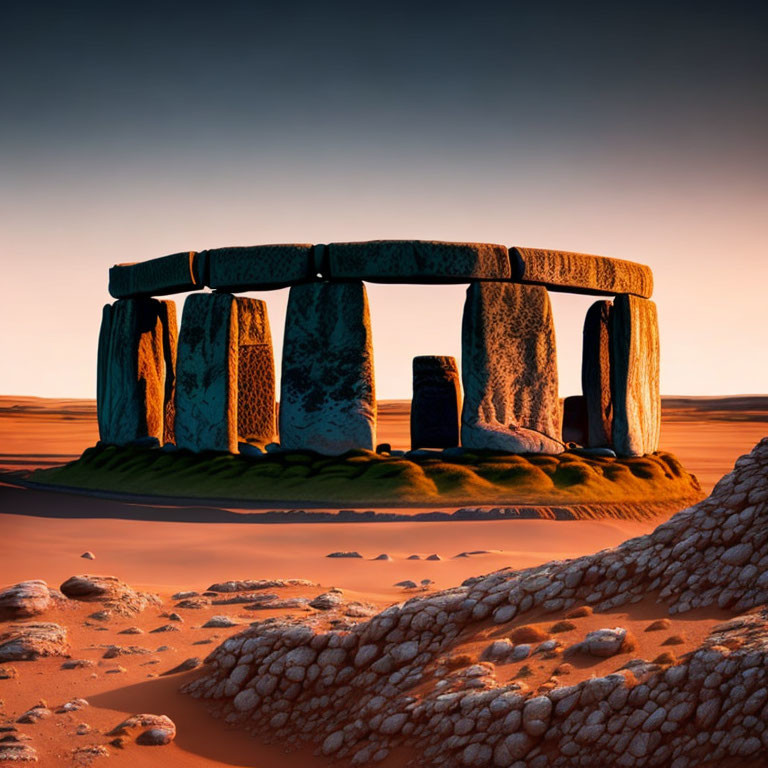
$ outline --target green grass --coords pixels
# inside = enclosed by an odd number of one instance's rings
[[[198,454],[101,445],[86,450],[79,459],[65,466],[34,471],[30,479],[37,483],[95,490],[159,496],[338,505],[367,504],[428,506],[436,503],[457,505],[495,503],[518,504],[578,504],[594,502],[645,502],[691,500],[701,496],[699,484],[671,454],[660,452],[638,458],[618,459],[565,453],[558,456],[522,455],[475,452],[445,460],[439,455],[410,458],[384,456],[364,451],[354,451],[340,457],[327,457],[308,452],[274,453],[259,457],[213,454]]]

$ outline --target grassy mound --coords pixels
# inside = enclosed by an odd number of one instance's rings
[[[621,459],[565,453],[558,455],[515,455],[486,452],[466,453],[448,460],[440,455],[394,457],[356,450],[339,457],[327,457],[308,452],[273,453],[255,457],[224,454],[202,454],[100,445],[86,450],[78,460],[61,467],[37,470],[29,479],[36,483],[123,493],[177,497],[336,505],[403,505],[426,506],[437,504],[580,504],[594,502],[621,502],[692,501],[701,497],[699,483],[672,454],[660,452],[640,458]]]

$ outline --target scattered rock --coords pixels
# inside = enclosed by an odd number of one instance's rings
[[[144,630],[136,626],[132,626],[119,631],[118,634],[123,634],[132,635],[143,634]]]
[[[201,596],[195,596],[183,599],[176,603],[175,607],[181,609],[203,609],[211,606],[212,602],[209,597]]]
[[[176,737],[176,727],[173,721],[165,715],[143,714],[135,714],[125,720],[106,734],[107,736],[124,737],[134,737],[136,744],[150,746],[167,745]]]
[[[95,556],[92,552],[88,551],[86,551],[79,557],[90,560],[96,560]]]
[[[14,679],[18,676],[18,672],[16,668],[11,666],[0,667],[0,679]]]
[[[180,628],[173,624],[166,624],[149,631],[152,633],[158,633],[175,632],[179,632]],[[203,626],[209,626],[207,624]]]
[[[292,578],[294,579],[282,579],[234,580],[212,584],[206,592],[220,593],[249,591],[257,591],[269,589],[293,587],[313,587],[317,585],[313,582],[305,579]]]
[[[621,653],[623,648],[628,634],[626,629],[619,627],[608,629],[610,628],[599,629],[588,633],[584,641],[576,646],[573,647],[595,657],[606,658]]]
[[[68,598],[88,602],[99,602],[116,613],[126,616],[133,616],[151,605],[159,605],[160,601],[157,596],[146,593],[138,592],[114,576],[77,575],[69,578],[60,587],[62,593]]]
[[[45,581],[39,580],[32,580],[15,584],[0,591],[0,620],[28,618],[44,613],[49,607],[51,603],[51,593]]]
[[[78,711],[83,709],[89,706],[89,702],[85,699],[81,698],[75,698],[63,704],[57,712],[67,712]]]
[[[202,660],[198,657],[191,657],[166,672],[161,673],[161,676],[165,676],[189,671],[198,667],[202,664]]]
[[[361,554],[355,551],[336,551],[338,552],[333,552],[326,555],[327,558],[362,558]]]
[[[70,659],[61,664],[61,670],[67,670],[89,668],[94,666],[94,662],[88,659]]]
[[[671,622],[668,618],[663,618],[654,621],[649,625],[645,628],[645,632],[660,631],[669,629],[671,626]]]
[[[102,658],[107,659],[117,658],[121,656],[136,655],[147,655],[151,653],[150,649],[138,646],[130,646],[108,645],[102,657]]]
[[[682,635],[676,634],[677,635],[672,635],[663,641],[661,645],[663,646],[680,645],[685,644],[685,639]]]
[[[392,561],[392,557],[388,554],[386,553],[382,553],[371,559],[377,561]]]
[[[342,605],[343,601],[342,595],[337,592],[331,591],[319,595],[309,602],[309,606],[318,610],[331,610],[339,607]]]
[[[416,589],[418,585],[414,581],[410,580],[403,580],[393,585],[396,587],[401,587],[405,589]]]
[[[41,720],[46,719],[52,715],[52,711],[46,706],[41,704],[29,709],[17,718],[16,722],[24,724],[35,724]]]
[[[441,556],[437,554],[432,554],[424,558],[428,561],[438,561],[442,560]]]
[[[201,626],[204,628],[226,628],[236,626],[237,622],[234,621],[229,617],[225,615],[217,615],[212,617]]]
[[[0,632],[0,662],[8,661],[31,660],[47,656],[66,656],[69,650],[66,628],[54,623],[31,623],[12,624]]]

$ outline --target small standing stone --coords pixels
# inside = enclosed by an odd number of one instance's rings
[[[413,394],[410,417],[411,441],[412,449],[423,447],[436,448],[447,448],[457,446],[459,442],[459,419],[461,399],[458,369],[455,358],[448,356],[418,356],[413,359]]]

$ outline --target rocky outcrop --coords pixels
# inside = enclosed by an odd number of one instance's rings
[[[411,445],[413,449],[422,447],[435,448],[446,448],[457,446],[459,442],[459,423],[461,403],[459,376],[455,358],[447,356],[418,356],[413,358],[413,395],[411,404],[410,423]]]
[[[329,275],[331,279],[354,279],[375,282],[410,283],[460,283],[475,280],[504,280],[511,276],[506,246],[481,243],[461,243],[415,240],[386,240],[363,242],[333,243],[328,246],[329,260]]]
[[[234,247],[213,249],[206,252],[208,268],[208,285],[214,289],[226,291],[267,290],[300,284],[316,279],[313,256],[313,246],[308,244],[278,244],[244,247]]]
[[[288,450],[310,450],[329,455],[338,455],[353,449],[373,450],[376,443],[376,408],[372,340],[367,295],[362,282],[343,283],[312,283],[291,288],[288,302],[283,350],[279,422],[281,448]]]
[[[104,307],[99,338],[97,372],[97,413],[100,438],[105,443],[122,445],[150,438],[161,444],[174,441],[174,402],[177,331],[175,305],[172,301],[160,301],[152,299],[124,299]]]
[[[661,402],[659,386],[660,360],[658,325],[656,303],[632,296],[617,296],[611,314],[611,373],[613,406],[612,445],[617,454],[623,456],[639,456],[658,450],[661,425]]]
[[[139,745],[148,746],[159,746],[166,745],[172,742],[176,735],[176,725],[167,715],[143,714],[134,714],[120,723],[106,734],[119,740],[117,746],[124,746],[125,741],[132,739]]]
[[[109,294],[118,299],[148,297],[202,289],[205,280],[204,257],[194,252],[183,252],[138,263],[114,265],[109,271]]]
[[[603,295],[632,294],[649,299],[653,290],[653,277],[651,269],[644,265],[623,260],[593,255],[532,248],[512,247],[510,253],[512,279],[544,286],[552,290],[563,290],[571,292]]]
[[[66,629],[58,624],[50,622],[28,622],[12,624],[0,629],[0,662],[11,661],[30,661],[49,656],[67,656],[69,649]]]
[[[718,483],[710,498],[678,514],[652,532],[596,554],[519,571],[504,570],[465,581],[462,586],[392,606],[365,622],[337,631],[325,631],[312,620],[302,622],[268,621],[256,624],[223,642],[207,659],[208,674],[184,687],[193,696],[214,700],[229,723],[243,723],[278,740],[315,741],[324,754],[362,764],[385,757],[394,748],[405,747],[426,764],[528,768],[617,765],[629,767],[727,765],[729,760],[768,759],[768,608],[768,438]],[[664,664],[638,660],[614,673],[533,692],[523,683],[498,681],[493,663],[448,665],[452,650],[490,622],[502,626],[535,611],[536,615],[566,611],[573,606],[591,606],[595,612],[614,610],[653,594],[672,615],[711,605],[736,612],[753,611],[718,626],[697,650]],[[583,650],[603,658],[620,649],[629,639],[623,627],[588,634]]]
[[[239,442],[250,442],[263,445],[272,441],[275,429],[275,383],[270,330],[265,302],[224,293],[190,295],[185,303],[179,340],[178,379],[176,398],[176,442],[178,447],[198,452],[210,450],[237,452]]]
[[[51,604],[51,593],[45,581],[39,580],[31,580],[12,585],[0,591],[0,620],[27,618],[44,613]]]
[[[496,450],[517,453],[562,453],[555,336],[549,299],[545,288],[504,283],[476,283],[470,284],[464,308],[462,331],[462,378],[464,394],[461,422],[461,443],[467,449]]]
[[[106,609],[123,616],[132,616],[151,606],[161,605],[158,597],[149,593],[137,591],[116,577],[112,576],[86,575],[78,575],[68,578],[60,587],[61,591],[67,598],[85,602],[98,602]]]
[[[597,301],[589,309],[586,315],[583,330],[582,363],[581,372],[582,391],[586,409],[587,431],[587,446],[592,447],[610,447],[612,437],[613,402],[611,388],[610,339],[610,316],[613,302],[607,301]]]

